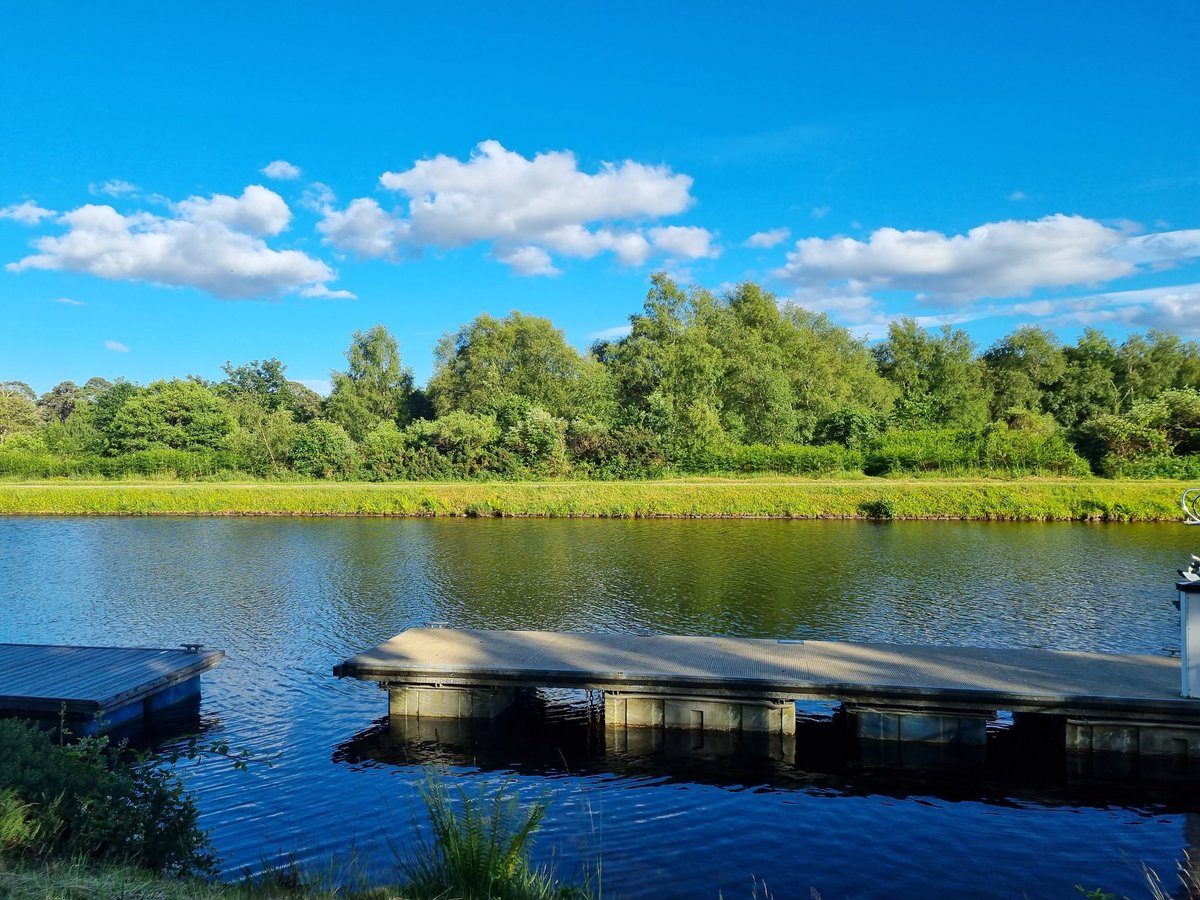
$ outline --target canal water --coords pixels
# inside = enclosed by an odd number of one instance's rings
[[[1073,897],[1076,885],[1147,897],[1143,867],[1152,867],[1171,885],[1175,866],[1200,844],[1200,805],[1189,783],[1164,786],[1066,777],[1064,767],[1007,760],[1003,766],[872,758],[838,736],[825,707],[805,706],[794,758],[728,744],[630,734],[617,741],[590,725],[589,697],[569,692],[542,696],[496,727],[410,732],[386,721],[386,695],[373,685],[331,677],[333,664],[408,627],[436,619],[464,627],[613,631],[1147,652],[1178,646],[1174,574],[1200,546],[1200,533],[1180,526],[730,521],[0,518],[0,641],[158,646],[197,641],[226,650],[226,662],[204,678],[200,725],[205,738],[275,760],[243,772],[217,756],[184,768],[227,874],[235,876],[282,859],[389,880],[423,820],[418,791],[429,769],[472,794],[499,788],[551,803],[535,852],[567,879],[598,866],[604,893],[629,897],[750,897],[765,884],[774,897]]]

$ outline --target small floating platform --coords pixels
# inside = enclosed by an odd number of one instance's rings
[[[63,716],[74,733],[83,734],[106,731],[199,699],[201,673],[218,665],[226,655],[220,650],[205,650],[199,645],[182,645],[182,649],[169,649],[17,644],[0,644],[0,716],[56,720]]]

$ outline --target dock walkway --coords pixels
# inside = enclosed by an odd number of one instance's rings
[[[388,691],[392,717],[465,718],[495,717],[512,703],[518,690],[530,688],[573,688],[603,691],[606,726],[645,726],[790,735],[795,732],[795,700],[840,701],[861,738],[939,743],[984,743],[987,723],[1002,709],[1028,721],[1057,722],[1069,749],[1178,754],[1200,758],[1200,700],[1180,697],[1180,659],[1163,656],[1032,649],[1007,649],[649,635],[413,628],[336,666],[333,674],[377,682]]]
[[[802,699],[967,707],[1061,714],[1126,714],[1160,716],[1200,723],[1200,701],[1180,697],[1180,660],[1163,656],[1027,649],[1002,649],[684,636],[414,628],[341,663],[333,673],[388,684],[470,687],[494,686],[582,688],[622,692],[662,692],[727,696],[753,694]]]
[[[222,650],[203,650],[15,644],[0,644],[0,716],[55,719],[64,714],[75,733],[103,730],[130,722],[199,697],[199,674],[217,665],[225,658]]]

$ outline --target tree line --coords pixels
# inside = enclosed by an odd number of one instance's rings
[[[884,340],[872,347],[822,315],[784,302],[749,281],[719,295],[699,287],[684,288],[658,273],[626,337],[600,342],[580,354],[548,319],[515,312],[503,319],[483,314],[438,341],[431,381],[417,388],[393,337],[382,324],[355,333],[327,398],[286,377],[286,365],[275,359],[223,366],[223,380],[192,377],[141,384],[95,378],[80,386],[66,380],[40,396],[20,381],[0,383],[0,474],[30,476],[174,473],[183,477],[244,473],[257,476],[389,480],[557,477],[640,478],[687,472],[1034,474],[1127,477],[1200,477],[1200,344],[1160,331],[1132,335],[1119,344],[1093,328],[1068,346],[1042,328],[1022,326],[980,353],[962,329],[925,330],[912,318],[892,323]]]

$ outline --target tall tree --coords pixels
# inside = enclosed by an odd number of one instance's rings
[[[1146,335],[1134,334],[1129,336],[1118,350],[1116,377],[1123,408],[1127,409],[1140,400],[1150,400],[1169,388],[1200,388],[1200,347],[1194,342],[1185,342],[1176,335],[1158,330],[1151,330]]]
[[[286,366],[277,359],[272,358],[264,361],[254,360],[244,365],[235,367],[227,361],[222,368],[227,378],[219,384],[219,391],[233,401],[250,400],[269,413],[281,408],[291,409],[294,405],[291,386],[285,375]]]
[[[396,340],[382,324],[375,324],[367,332],[355,331],[351,345],[345,353],[348,364],[346,372],[331,371],[332,391],[325,403],[325,414],[330,421],[340,425],[355,441],[359,441],[381,421],[392,421],[401,427],[411,420],[411,400],[413,382],[411,371],[403,367]]]
[[[581,354],[567,343],[564,334],[548,319],[515,311],[501,320],[484,313],[455,332],[443,335],[436,348],[434,373],[428,387],[437,415],[444,415],[456,409],[475,414],[497,411],[497,407],[519,397],[553,415],[564,419],[601,413],[607,401],[607,373],[595,359]]]
[[[10,435],[33,431],[43,422],[35,401],[35,393],[26,383],[17,381],[0,382],[0,444]]]
[[[895,391],[878,373],[870,351],[845,329],[830,322],[827,317],[788,303],[781,306],[776,297],[753,283],[743,283],[725,295],[715,312],[716,323],[711,331],[724,359],[724,372],[720,384],[722,422],[728,434],[739,441],[771,443],[811,441],[818,422],[839,411],[852,407],[865,413],[883,415],[890,411]]]
[[[1116,379],[1119,363],[1117,346],[1105,335],[1095,328],[1087,328],[1074,345],[1063,348],[1064,370],[1059,382],[1044,399],[1047,408],[1061,425],[1073,430],[1078,428],[1084,423],[1099,416],[1116,414],[1121,407],[1120,394]]]
[[[910,317],[890,324],[887,340],[874,349],[881,374],[896,385],[900,393],[895,409],[895,418],[901,425],[913,427],[945,426],[950,427],[977,427],[987,421],[987,403],[982,384],[981,371],[974,357],[973,344],[965,331],[946,325],[936,333],[930,333]]]
[[[709,330],[717,300],[710,292],[699,288],[683,289],[663,273],[654,273],[642,313],[630,316],[631,332],[614,347],[603,348],[603,356],[614,379],[625,416],[634,424],[646,427],[663,441],[671,454],[678,456],[696,453],[725,439],[720,417],[721,400],[719,388],[724,366],[722,351],[710,340]]]
[[[81,390],[73,381],[63,381],[56,385],[38,398],[37,405],[48,422],[64,423],[73,411],[79,399]]]
[[[993,420],[1002,420],[1013,410],[1043,413],[1050,411],[1051,396],[1066,374],[1067,363],[1057,338],[1050,332],[1034,326],[1023,326],[995,343],[982,356],[984,382],[989,394],[990,415]]]

